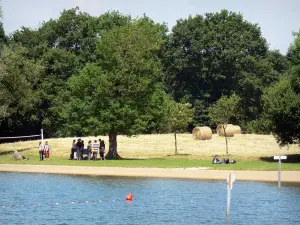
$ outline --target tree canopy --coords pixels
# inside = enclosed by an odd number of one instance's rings
[[[153,108],[163,107],[165,98],[162,89],[162,68],[157,55],[163,42],[165,35],[165,27],[160,25],[155,24],[145,17],[140,19],[133,21],[124,26],[114,28],[103,36],[99,38],[97,45],[97,55],[99,59],[96,63],[87,64],[79,74],[70,78],[68,83],[69,93],[65,92],[66,101],[62,100],[61,116],[66,120],[64,131],[68,134],[73,133],[82,135],[91,134],[108,134],[110,138],[110,148],[109,157],[116,153],[117,146],[116,140],[117,134],[131,135],[143,132],[149,127],[149,123],[152,122],[152,117]],[[160,99],[156,98],[160,95]]]
[[[224,10],[220,12],[192,16],[178,20],[172,31],[168,32],[166,25],[153,22],[149,17],[145,16],[134,19],[117,11],[110,11],[98,16],[92,16],[76,8],[62,11],[61,16],[43,22],[38,29],[22,27],[9,36],[5,35],[2,24],[0,22],[0,42],[2,53],[0,57],[0,104],[0,127],[1,135],[28,134],[44,128],[46,136],[100,135],[108,134],[111,140],[110,155],[115,154],[117,150],[117,134],[129,135],[144,133],[160,133],[180,130],[184,131],[200,125],[213,125],[226,122],[217,117],[232,112],[232,108],[238,102],[239,117],[233,121],[249,132],[268,133],[273,132],[281,144],[298,142],[298,108],[300,52],[300,39],[299,32],[294,33],[295,39],[288,50],[287,55],[283,55],[277,50],[269,50],[266,40],[261,33],[259,25],[245,20],[241,14]],[[188,116],[183,112],[193,113],[193,120]],[[172,122],[180,123],[179,127]]]

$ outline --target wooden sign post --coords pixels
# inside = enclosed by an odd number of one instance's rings
[[[231,190],[233,186],[233,182],[235,182],[235,174],[228,174],[227,181],[228,185],[227,183],[227,201],[226,216],[229,216],[230,214],[230,202],[231,194]]]
[[[286,161],[287,157],[288,156],[274,156],[274,160],[278,160],[278,189],[282,188],[281,187],[281,159],[285,159]]]

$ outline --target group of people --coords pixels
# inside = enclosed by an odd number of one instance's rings
[[[212,164],[235,164],[236,162],[235,160],[231,160],[223,158],[221,161],[218,157],[218,155],[215,155],[212,161]]]
[[[76,143],[76,140],[73,140],[71,151],[70,158],[71,159],[81,160],[84,159],[83,155],[86,154],[88,160],[97,160],[98,152],[100,153],[100,160],[105,160],[104,154],[105,152],[105,144],[104,140],[99,139],[98,141],[96,140],[94,140],[93,144],[91,140],[88,141],[88,142],[86,150],[84,147],[85,146],[84,141],[85,140],[80,139],[78,139]]]
[[[50,157],[50,151],[51,149],[49,143],[48,145],[48,141],[45,142],[45,144],[44,146],[40,140],[38,148],[39,152],[40,160],[41,161],[45,159],[49,159]]]

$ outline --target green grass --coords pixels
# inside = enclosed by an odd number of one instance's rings
[[[33,156],[28,160],[19,161],[11,159],[11,155],[0,155],[0,164],[21,164],[44,165],[57,165],[80,166],[93,166],[116,167],[127,167],[140,168],[144,167],[151,168],[179,168],[202,167],[208,167],[209,169],[222,170],[258,170],[260,171],[277,170],[278,164],[277,162],[251,161],[238,161],[237,164],[226,164],[212,165],[210,160],[192,159],[185,156],[175,157],[171,156],[162,158],[142,159],[132,159],[96,161],[90,161],[84,160],[78,161],[74,160],[70,160],[66,158],[56,157],[52,157],[48,160],[40,161],[39,160],[38,156]],[[300,163],[282,163],[282,170],[300,170]]]

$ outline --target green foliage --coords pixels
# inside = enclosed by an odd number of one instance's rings
[[[241,112],[240,107],[241,98],[235,94],[233,94],[229,97],[225,96],[223,96],[213,105],[209,108],[209,115],[213,123],[217,124],[215,125],[221,124],[224,130],[224,135],[226,143],[226,154],[228,154],[228,143],[227,139],[226,130],[227,124],[229,124],[232,120],[237,119],[240,115]]]
[[[61,96],[68,95],[67,90],[67,80],[72,76],[78,73],[85,67],[87,63],[97,62],[96,44],[99,39],[109,30],[117,27],[126,25],[130,20],[130,16],[126,16],[114,11],[106,13],[97,17],[93,17],[85,13],[80,12],[78,8],[68,10],[64,10],[58,19],[52,19],[43,23],[39,29],[35,30],[23,27],[19,30],[15,31],[11,37],[10,42],[12,46],[16,43],[20,44],[27,49],[24,55],[29,59],[42,61],[45,69],[44,75],[40,79],[41,81],[37,87],[40,99],[40,105],[35,110],[34,114],[39,123],[46,127],[45,131],[52,136],[61,135],[62,122],[59,117],[57,103],[61,102]]]
[[[60,111],[61,117],[66,121],[65,130],[66,134],[77,132],[82,132],[82,134],[99,134],[107,133],[131,135],[151,129],[159,123],[159,118],[164,118],[163,110],[164,102],[168,99],[163,92],[160,84],[160,80],[162,75],[160,62],[156,55],[163,41],[161,26],[154,23],[143,18],[125,26],[114,28],[98,40],[97,49],[99,60],[96,64],[89,64],[80,72],[78,76],[74,76],[69,79],[68,86],[71,92],[66,96],[67,100]]]
[[[249,120],[257,119],[261,111],[261,102],[260,98],[264,88],[278,79],[279,74],[286,69],[285,65],[286,59],[277,51],[268,52],[266,41],[261,35],[260,29],[256,24],[252,24],[244,20],[242,15],[223,10],[219,13],[208,13],[203,16],[199,15],[185,19],[178,20],[177,24],[174,26],[168,42],[165,46],[163,56],[163,60],[166,73],[165,82],[169,93],[172,94],[177,101],[185,97],[196,109],[194,117],[195,124],[208,124],[208,113],[207,109],[211,104],[215,102],[223,95],[230,95],[235,92],[239,94],[242,98],[244,119]]]
[[[293,34],[295,38],[294,41],[290,46],[288,50],[287,57],[290,62],[291,65],[300,65],[300,32],[297,32],[293,33]]]
[[[246,124],[243,129],[247,131],[247,133],[264,134],[269,134],[271,133],[270,122],[270,121],[265,118],[261,117],[255,120],[252,120],[248,122],[246,120]]]
[[[23,121],[24,119],[30,120],[31,116],[30,113],[35,109],[37,105],[39,100],[37,91],[37,87],[43,72],[43,68],[40,62],[36,62],[32,60],[27,59],[24,55],[26,54],[26,49],[19,46],[15,46],[13,50],[9,48],[5,48],[4,55],[0,59],[0,75],[1,73],[0,82],[0,101],[1,109],[0,122],[6,119],[9,124],[16,124],[21,122],[18,118],[23,117]]]
[[[300,91],[300,82],[292,82],[299,79],[300,73],[299,67],[294,70],[291,70],[289,75],[285,76],[277,83],[271,87],[267,89],[263,97],[264,105],[264,119],[270,122],[270,128],[277,140],[280,145],[285,145],[295,143],[300,143]]]
[[[191,104],[187,103],[177,103],[173,101],[169,103],[169,111],[168,115],[169,119],[169,126],[171,131],[173,132],[177,132],[186,130],[187,126],[192,122],[193,118],[194,109],[193,109]]]
[[[240,97],[235,94],[233,94],[229,97],[225,96],[223,96],[213,105],[209,108],[209,115],[211,119],[216,125],[221,124],[228,124],[233,120],[239,117],[240,115],[240,101],[241,101]]]

